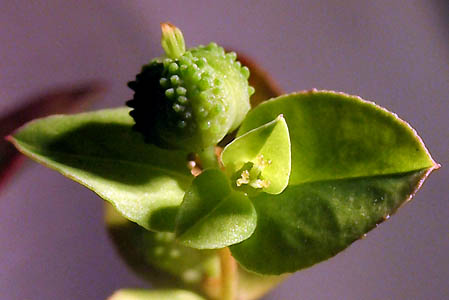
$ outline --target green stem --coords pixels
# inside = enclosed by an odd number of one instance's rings
[[[215,149],[214,145],[204,149],[200,152],[198,154],[200,158],[202,167],[202,169],[215,168],[219,167],[218,161],[215,153]]]
[[[232,256],[230,251],[227,247],[219,250],[219,254],[221,267],[221,295],[220,300],[235,300],[237,296],[238,279],[237,266],[236,262]]]

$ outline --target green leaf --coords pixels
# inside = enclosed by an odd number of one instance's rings
[[[282,192],[288,184],[291,167],[290,139],[287,124],[281,114],[275,120],[251,130],[240,136],[231,143],[225,147],[222,153],[222,161],[228,173],[231,174],[231,179],[237,172],[237,179],[234,183],[237,187],[242,186],[249,185],[255,188],[259,188],[263,191],[272,194],[278,194]]]
[[[220,262],[216,250],[199,250],[181,245],[175,238],[173,233],[151,232],[124,218],[110,205],[106,203],[105,210],[105,219],[108,232],[120,255],[135,272],[150,282],[153,288],[167,288],[188,289],[203,295],[208,299],[215,299],[220,292]],[[259,298],[288,276],[279,276],[262,276],[245,270],[238,266],[238,298],[250,300]]]
[[[181,290],[155,290],[133,289],[122,289],[115,292],[108,300],[204,300],[206,299],[189,291]]]
[[[105,207],[105,219],[108,232],[117,249],[121,256],[135,272],[150,282],[153,287],[160,288],[174,287],[185,289],[201,290],[205,278],[217,278],[220,273],[220,265],[219,258],[215,250],[199,250],[181,245],[180,243],[176,241],[174,233],[164,232],[155,232],[149,231],[138,225],[129,221],[119,214],[114,207],[108,204]]]
[[[278,274],[297,271],[331,257],[348,246],[395,212],[398,207],[411,198],[431,171],[438,167],[413,129],[395,115],[373,104],[351,96],[329,92],[315,92],[286,95],[262,104],[252,111],[242,125],[239,136],[283,113],[289,128],[292,148],[292,167],[289,185],[280,195],[259,194],[251,197],[257,212],[258,226],[250,238],[230,248],[234,256],[246,269],[263,274]]]
[[[51,115],[49,114],[75,112],[79,111],[88,104],[99,98],[105,89],[102,83],[90,81],[80,85],[73,85],[69,88],[58,88],[40,95],[35,96],[23,102],[24,104],[7,113],[0,116],[0,136],[5,137],[17,128],[23,125],[24,123],[36,118]],[[22,162],[22,158],[13,146],[5,140],[1,138],[0,143],[0,190],[4,187],[18,170]]]
[[[329,258],[344,249],[356,240],[362,238],[364,234],[389,217],[405,200],[409,199],[428,171],[423,170],[399,175],[386,175],[374,177],[307,183],[289,187],[281,194],[275,197],[262,193],[253,199],[258,216],[258,225],[256,230],[250,238],[242,243],[231,247],[233,256],[247,269],[264,274],[278,274],[297,271]]]
[[[283,115],[288,125],[290,135],[292,159],[292,168],[290,178],[290,184],[296,184],[321,180],[328,180],[406,172],[436,166],[434,162],[415,131],[406,123],[393,114],[371,102],[365,101],[357,97],[328,91],[312,91],[312,92],[289,94],[267,101],[249,112],[238,133],[239,136],[272,120],[279,115]]]
[[[211,249],[222,248],[242,241],[248,238],[255,230],[257,218],[254,207],[248,197],[243,194],[232,190],[228,179],[223,172],[217,169],[208,169],[195,178],[191,186],[186,192],[183,203],[180,207],[176,221],[176,234],[179,241],[183,244],[187,246],[199,249]]]
[[[193,177],[186,166],[187,152],[163,150],[143,142],[142,136],[131,129],[133,122],[127,108],[119,108],[68,116],[54,116],[29,123],[9,138],[22,153],[76,181],[92,190],[104,199],[110,202],[127,218],[148,229],[166,231],[173,231],[178,207],[182,201],[185,190],[190,184]]]

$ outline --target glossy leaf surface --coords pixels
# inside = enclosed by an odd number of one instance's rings
[[[178,216],[176,220],[176,231],[177,239],[183,244],[190,247],[201,249],[211,249],[222,248],[242,241],[250,236],[254,231],[257,219],[255,209],[248,197],[241,193],[232,190],[228,179],[223,172],[217,169],[208,169],[195,178],[191,186],[186,192],[182,205],[180,206]]]
[[[245,133],[226,146],[222,153],[222,161],[228,173],[232,175],[238,172],[237,177],[237,186],[256,185],[260,182],[260,189],[265,192],[272,194],[278,194],[282,192],[288,184],[291,167],[290,139],[287,125],[284,118],[280,115],[274,120]],[[251,169],[245,169],[245,164],[249,164]],[[242,178],[245,174],[249,178]]]
[[[148,229],[174,231],[174,222],[178,207],[182,200],[184,192],[193,178],[186,166],[186,152],[162,150],[144,143],[140,135],[131,130],[133,123],[127,108],[119,108],[68,116],[53,116],[31,122],[14,134],[10,139],[22,153],[91,189],[101,197],[110,202],[127,218]]]
[[[290,177],[290,184],[355,177],[400,173],[434,166],[435,164],[414,130],[406,123],[393,114],[371,102],[364,101],[360,98],[339,93],[324,91],[312,91],[303,93],[291,94],[276,98],[263,103],[250,112],[238,132],[239,136],[272,120],[280,114],[286,119],[290,135],[292,158],[292,169]]]
[[[122,289],[115,292],[108,300],[204,300],[206,299],[189,291],[181,290],[155,290],[133,289]]]
[[[437,167],[414,130],[396,116],[373,104],[351,96],[329,92],[311,92],[283,96],[262,104],[250,113],[242,126],[239,135],[265,123],[279,114],[283,114],[289,127],[292,149],[292,167],[289,185],[285,191],[278,195],[261,194],[251,197],[258,215],[258,225],[256,231],[249,239],[231,247],[233,255],[242,265],[250,270],[265,274],[277,274],[296,271],[331,257],[351,244],[392,214],[402,204],[411,198],[433,168]]]

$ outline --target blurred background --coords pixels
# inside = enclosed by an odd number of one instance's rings
[[[0,117],[35,95],[59,86],[66,86],[99,78],[108,84],[107,94],[91,108],[120,106],[133,95],[126,85],[149,59],[161,54],[159,22],[170,21],[182,29],[188,46],[214,41],[248,55],[266,69],[285,92],[315,88],[341,91],[361,96],[395,112],[414,127],[422,137],[434,157],[443,167],[432,175],[412,202],[403,207],[399,213],[335,258],[293,275],[263,299],[447,299],[449,292],[449,207],[448,203],[449,137],[449,4],[448,0],[308,1],[151,1],[88,0],[44,1],[13,0],[0,2]],[[28,161],[26,166],[0,194],[0,299],[104,299],[120,287],[144,287],[149,286],[133,274],[119,258],[106,234],[103,224],[103,202],[93,193],[50,170]]]

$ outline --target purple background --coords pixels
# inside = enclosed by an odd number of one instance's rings
[[[447,1],[414,0],[342,1],[145,1],[53,1],[0,1],[0,113],[4,113],[31,95],[58,85],[93,79],[105,79],[109,84],[109,93],[94,108],[118,106],[131,97],[131,91],[124,86],[149,59],[161,54],[159,22],[170,21],[182,29],[189,46],[213,40],[248,54],[268,70],[286,92],[313,88],[337,90],[359,95],[397,113],[417,130],[443,168],[433,174],[414,200],[388,221],[333,259],[294,275],[264,299],[443,299],[449,295],[449,214],[448,210],[449,144],[448,122],[449,68],[449,5]],[[0,196],[0,299],[103,299],[119,288],[147,286],[121,262],[107,236],[102,223],[102,201],[91,192],[52,171],[33,163],[28,164]]]

